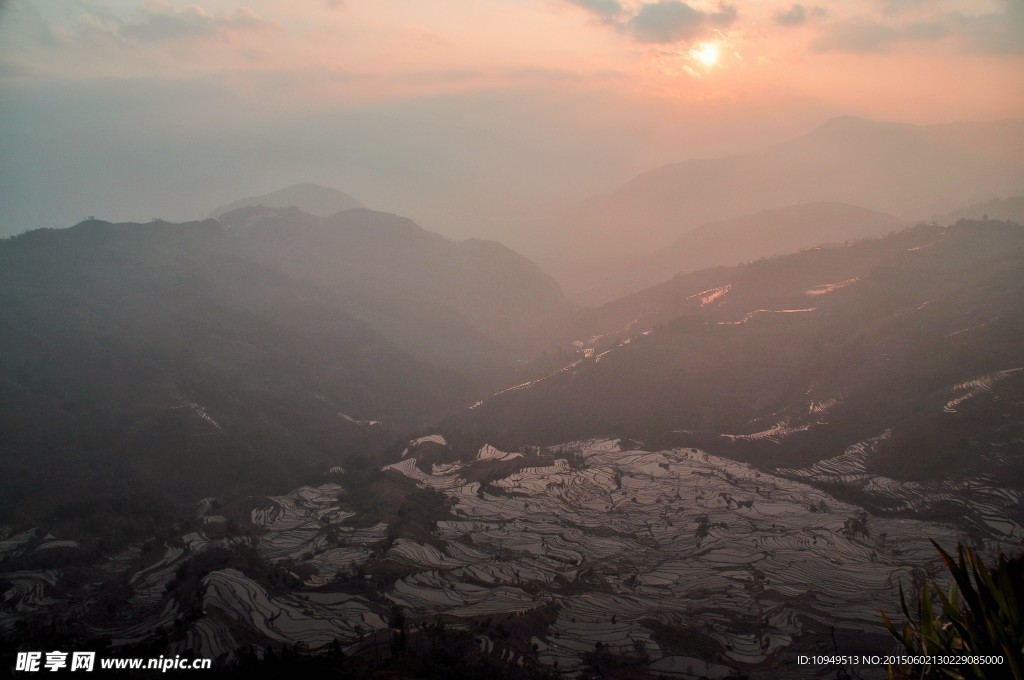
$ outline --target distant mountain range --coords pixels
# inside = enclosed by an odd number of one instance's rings
[[[979,219],[1008,220],[1024,224],[1024,195],[1018,195],[1003,199],[993,199],[956,210],[936,218],[940,223],[950,224],[961,219]]]
[[[562,212],[547,226],[561,241],[531,254],[562,283],[570,297],[601,284],[617,266],[665,246],[687,232],[710,223],[777,208],[813,202],[845,203],[887,213],[908,221],[930,218],[978,201],[1019,194],[1024,173],[1024,119],[985,123],[964,123],[918,126],[844,117],[831,120],[806,135],[757,153],[712,159],[696,159],[657,168],[631,180],[612,193]]]
[[[309,183],[302,183],[269,193],[244,198],[237,200],[211,211],[210,217],[218,218],[227,213],[240,208],[260,206],[270,208],[297,208],[307,213],[318,216],[327,216],[348,209],[365,207],[361,202],[349,195],[335,189]]]
[[[406,218],[365,209],[351,209],[320,219],[294,208],[277,209],[250,207],[223,214],[219,220],[229,229],[245,256],[318,286],[338,297],[350,313],[364,320],[408,353],[430,363],[475,371],[509,363],[537,350],[536,338],[547,334],[571,307],[564,301],[557,283],[526,258],[493,241],[473,239],[455,242],[423,229]]]
[[[616,269],[600,284],[588,290],[577,292],[576,298],[583,302],[602,303],[668,280],[677,274],[720,265],[733,265],[749,260],[787,253],[815,245],[876,237],[895,229],[900,221],[894,216],[841,203],[809,203],[762,211],[705,225],[684,234],[665,247]]]

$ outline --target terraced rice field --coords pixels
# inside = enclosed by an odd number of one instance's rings
[[[8,634],[12,631],[20,618],[58,603],[56,599],[47,596],[47,590],[57,583],[58,573],[52,570],[45,571],[33,571],[11,572],[2,574],[2,578],[10,584],[9,588],[0,595],[0,625],[0,634]]]
[[[843,454],[802,469],[781,468],[776,471],[780,476],[824,484],[841,485],[857,490],[871,500],[873,505],[891,512],[912,513],[924,513],[941,506],[955,508],[962,527],[969,528],[976,533],[1010,545],[1024,545],[1024,527],[1018,521],[1024,507],[1024,496],[1019,491],[1004,487],[1001,480],[990,474],[927,482],[907,482],[868,473],[867,466],[877,444],[892,435],[889,430],[878,436],[851,446]],[[999,454],[982,454],[988,457]]]
[[[736,321],[719,321],[717,325],[741,325],[749,322],[758,315],[763,314],[791,314],[806,313],[816,311],[817,308],[784,309],[778,310],[763,309],[759,309],[749,312],[743,317]]]
[[[102,625],[85,625],[85,634],[109,638],[115,647],[140,642],[163,630],[171,630],[184,613],[168,588],[182,564],[207,549],[252,542],[260,555],[272,563],[290,560],[313,574],[304,581],[308,588],[320,587],[370,560],[373,549],[386,539],[386,524],[357,528],[343,524],[355,514],[339,508],[338,497],[343,488],[333,483],[316,487],[302,487],[284,496],[265,498],[250,511],[251,523],[261,532],[258,537],[231,536],[212,540],[204,532],[207,526],[223,527],[227,518],[213,513],[213,499],[199,501],[195,512],[203,528],[163,544],[163,555],[140,565],[141,550],[135,545],[99,565],[106,574],[126,578],[132,592],[122,607]],[[236,570],[222,569],[208,574],[203,581],[202,607],[205,614],[191,625],[175,650],[222,660],[231,656],[243,644],[268,642],[305,643],[311,650],[338,641],[356,644],[364,635],[385,625],[381,615],[387,609],[379,603],[373,607],[364,599],[338,593],[292,593],[274,596]],[[66,615],[73,610],[84,611],[95,599],[100,583],[89,584],[74,596],[64,593],[57,597],[62,574],[58,569],[0,573],[0,580],[11,584],[0,596],[0,635],[11,632],[20,620]],[[9,553],[34,546],[34,550],[73,547],[74,541],[56,541],[33,530],[16,533],[8,530],[4,543]]]
[[[171,626],[180,614],[177,603],[165,596],[165,590],[177,568],[192,550],[177,541],[175,545],[165,545],[166,551],[162,558],[134,572],[129,578],[131,595],[123,607],[104,626],[86,625],[85,632],[90,635],[109,637],[114,647],[143,640],[151,636],[162,626]],[[10,633],[20,621],[49,620],[51,613],[62,613],[65,617],[74,612],[81,614],[95,601],[100,582],[86,584],[81,591],[72,594],[60,587],[63,575],[61,569],[0,573],[0,580],[12,584],[0,597],[0,634]],[[114,576],[122,574],[129,570],[139,555],[139,550],[133,547],[99,565],[101,571]],[[55,541],[44,539],[35,551],[58,548],[76,549],[75,541]]]
[[[527,389],[538,383],[571,370],[582,363],[582,359],[573,362],[559,369],[539,378],[515,385],[496,392],[490,396],[493,397],[508,393]],[[476,406],[470,408],[475,408]]]
[[[592,440],[553,447],[540,459],[485,446],[469,462],[433,465],[428,473],[416,466],[417,447],[448,444],[439,435],[412,442],[407,456],[383,470],[444,494],[449,499],[449,518],[437,521],[430,541],[388,536],[387,524],[356,524],[357,514],[343,506],[344,489],[335,483],[301,487],[286,495],[256,499],[248,512],[253,535],[212,539],[203,532],[214,526],[222,537],[226,526],[208,498],[197,506],[198,529],[164,544],[161,555],[140,563],[142,553],[133,546],[103,567],[127,580],[133,593],[114,621],[88,632],[113,638],[115,645],[141,641],[170,628],[186,614],[167,588],[181,564],[209,548],[247,540],[266,561],[302,574],[299,587],[270,589],[234,568],[218,568],[202,576],[201,615],[190,622],[174,651],[226,660],[247,644],[300,644],[314,651],[338,642],[350,652],[362,649],[386,626],[391,604],[400,605],[409,619],[482,620],[548,611],[516,646],[479,635],[478,644],[510,664],[536,663],[569,676],[582,669],[585,656],[597,649],[645,658],[651,673],[668,677],[725,677],[735,669],[756,677],[771,677],[775,665],[792,670],[792,650],[833,627],[840,646],[852,639],[888,640],[880,624],[879,608],[893,609],[898,587],[925,571],[941,574],[929,537],[948,547],[960,537],[957,527],[911,519],[872,515],[821,490],[810,483],[857,485],[900,510],[952,499],[973,503],[976,527],[1005,547],[1024,545],[1024,533],[1012,518],[1022,499],[989,480],[968,480],[948,486],[911,485],[868,475],[865,466],[882,435],[805,469],[781,469],[772,474],[693,449],[624,450],[618,440]],[[60,571],[0,573],[11,585],[0,597],[0,636],[26,615],[69,607],[68,595],[59,595]],[[711,658],[666,647],[658,629],[686,630],[717,647]],[[7,550],[32,550],[54,539],[8,530],[2,539]],[[462,478],[465,469],[491,465],[505,473],[485,485]],[[343,592],[334,583],[352,583],[355,570],[375,575],[372,588]],[[78,595],[85,607],[93,596],[87,588]]]
[[[442,435],[429,435],[422,437],[409,441],[407,447],[403,452],[402,456],[403,458],[412,450],[421,445],[429,443],[437,444],[443,446],[448,446],[447,442]]]
[[[701,302],[701,307],[708,305],[730,292],[733,284],[727,284],[724,286],[718,287],[702,291],[694,294],[688,297],[687,300],[699,298]]]
[[[0,530],[0,559],[15,556],[22,553],[24,548],[38,537],[38,530],[34,528],[18,532],[16,532],[9,528],[5,527]]]
[[[727,659],[742,669],[774,658],[816,623],[848,633],[882,633],[878,609],[891,606],[900,582],[908,583],[916,565],[937,565],[928,537],[950,546],[959,536],[953,527],[913,520],[872,516],[792,477],[773,475],[695,450],[621,451],[617,441],[590,441],[564,446],[550,464],[524,468],[485,487],[461,481],[457,465],[429,475],[407,463],[389,468],[448,495],[457,519],[437,523],[444,548],[404,542],[393,547],[393,558],[423,570],[399,580],[388,597],[417,616],[502,614],[555,601],[560,607],[557,621],[533,639],[542,663],[566,672],[580,667],[580,658],[600,641],[607,650],[644,650],[653,663],[682,676],[682,661],[667,661],[644,619],[687,625],[720,642]],[[569,453],[582,457],[583,465],[569,466]]]
[[[855,277],[836,282],[819,285],[805,291],[805,295],[812,297],[819,297],[849,286],[860,281],[859,277]]]
[[[486,445],[477,452],[476,460],[499,460],[506,461],[524,457],[521,453],[515,452],[504,452],[490,445]]]
[[[1014,368],[988,374],[973,380],[959,384],[953,387],[953,391],[961,393],[959,395],[947,402],[943,409],[945,413],[956,413],[959,405],[991,389],[992,385],[996,382],[1024,370],[1024,368]]]
[[[251,522],[265,531],[258,540],[257,549],[261,556],[273,563],[288,559],[313,567],[317,573],[305,581],[308,586],[322,586],[332,581],[339,572],[349,573],[354,565],[365,564],[370,558],[373,546],[385,539],[387,526],[383,523],[359,530],[344,523],[356,514],[339,508],[338,498],[344,489],[336,484],[326,484],[316,487],[301,487],[287,495],[267,498],[265,504],[251,510]],[[409,458],[403,464],[413,464],[415,459]]]
[[[232,649],[235,640],[230,629],[238,628],[255,635],[258,639],[293,645],[301,641],[311,649],[323,648],[337,640],[352,643],[371,631],[384,628],[386,624],[365,599],[342,593],[292,593],[282,596],[272,596],[261,586],[233,568],[210,573],[204,580],[203,606],[207,616],[200,620],[201,626],[197,626],[195,634],[211,656],[223,654]]]
[[[790,419],[784,419],[766,430],[748,434],[721,434],[722,437],[731,441],[735,441],[739,440],[750,441],[766,440],[777,444],[790,435],[799,432],[809,430],[812,425],[806,424],[800,426],[790,427]],[[813,403],[809,408],[810,413],[815,413],[815,407]]]

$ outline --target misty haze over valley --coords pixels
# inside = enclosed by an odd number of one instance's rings
[[[58,654],[94,653],[100,675],[111,659],[208,660],[216,676],[313,673],[356,678],[798,678],[1021,677],[1024,653],[1024,341],[1024,16],[1013,2],[766,4],[565,0],[512,3],[322,3],[292,10],[270,3],[10,2],[0,7],[0,537],[0,665],[14,677],[72,669]]]

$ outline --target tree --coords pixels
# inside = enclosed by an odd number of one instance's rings
[[[954,665],[908,665],[889,668],[889,678],[958,678],[982,680],[1000,678],[1024,679],[1024,555],[1009,559],[1000,552],[994,568],[989,568],[975,550],[958,543],[956,560],[932,540],[953,580],[949,593],[945,594],[932,578],[920,587],[916,615],[912,616],[901,585],[900,606],[906,622],[899,629],[883,611],[883,623],[910,656],[1002,657],[1002,664],[969,663]]]

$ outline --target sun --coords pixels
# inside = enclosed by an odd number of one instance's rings
[[[716,64],[720,57],[720,48],[715,42],[704,42],[696,44],[690,51],[689,54],[692,59],[706,67],[710,68]]]

